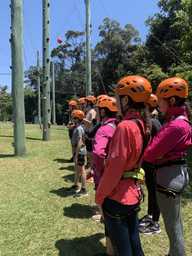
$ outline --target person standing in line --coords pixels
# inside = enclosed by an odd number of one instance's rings
[[[76,100],[71,100],[68,102],[69,112],[68,110],[69,117],[69,121],[67,125],[69,138],[71,143],[72,140],[73,132],[75,128],[75,125],[72,119],[72,114],[73,110],[79,109],[78,108],[78,104]],[[68,161],[73,162],[73,152],[71,157],[72,158]],[[72,148],[72,143],[71,146]]]
[[[92,164],[95,187],[96,191],[104,171],[105,166],[105,162],[107,158],[110,143],[116,128],[117,124],[116,115],[118,110],[117,108],[117,104],[115,98],[104,95],[102,95],[98,97],[98,98],[96,106],[97,106],[99,116],[101,121],[101,125],[99,129],[97,131],[95,137],[93,141],[93,159]],[[108,234],[106,229],[105,227],[106,245],[106,251],[108,255],[114,255],[114,253],[111,242],[108,236]],[[100,208],[97,209],[99,209],[97,213],[92,216],[92,219],[96,221],[101,221],[102,217],[102,212]]]
[[[68,189],[75,192],[74,196],[77,197],[86,196],[88,195],[86,187],[86,173],[85,169],[87,154],[87,152],[85,144],[85,133],[83,124],[83,120],[85,116],[83,111],[79,110],[74,110],[72,113],[72,117],[75,124],[75,127],[72,138],[72,145],[74,158],[75,168],[75,174],[74,185]],[[81,182],[81,186],[79,186],[79,182]]]
[[[97,189],[96,196],[96,203],[101,206],[103,211],[105,224],[116,255],[121,256],[144,256],[140,240],[138,225],[139,225],[138,216],[139,206],[142,199],[142,192],[139,180],[144,179],[142,170],[140,167],[140,162],[145,146],[148,142],[148,133],[151,127],[148,111],[145,105],[152,92],[152,88],[150,82],[146,79],[140,76],[127,76],[120,80],[115,90],[119,105],[119,109],[122,114],[123,119],[117,127],[111,142],[105,168]]]
[[[172,77],[161,82],[158,87],[156,94],[158,98],[159,109],[164,114],[166,121],[159,133],[155,136],[150,144],[147,148],[144,155],[144,161],[148,163],[156,165],[157,200],[164,221],[165,227],[169,240],[169,256],[184,256],[185,254],[183,231],[181,212],[181,196],[184,189],[188,183],[188,176],[186,158],[188,148],[192,145],[192,128],[189,121],[191,117],[191,111],[189,105],[187,104],[188,92],[188,82],[178,77]]]
[[[156,191],[156,183],[155,168],[153,165],[149,165],[143,161],[142,166],[145,171],[145,183],[147,188],[148,194],[148,210],[147,215],[140,219],[139,224],[139,231],[142,233],[147,235],[158,234],[161,232],[159,222],[160,212],[159,207],[157,202]],[[161,124],[158,119],[157,116],[158,99],[156,95],[152,94],[151,95],[149,99],[146,104],[151,114],[152,129],[151,132],[151,139],[159,132],[161,128]],[[155,119],[153,116],[154,112],[155,114]]]

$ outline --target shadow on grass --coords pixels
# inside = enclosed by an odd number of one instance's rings
[[[15,155],[13,154],[0,154],[0,158],[6,158],[15,157]]]
[[[64,166],[59,168],[59,170],[64,170],[73,171],[74,173],[74,165],[70,165],[68,166]]]
[[[67,182],[74,182],[74,174],[70,174],[70,175],[63,176],[64,181]]]
[[[72,205],[68,207],[64,207],[64,216],[76,219],[84,219],[91,218],[94,212],[94,209],[96,208],[89,206],[91,205],[85,205],[77,203],[76,203],[72,204]]]
[[[58,250],[59,252],[58,256],[86,256],[103,255],[105,249],[101,242],[99,241],[105,236],[101,233],[99,233],[87,237],[83,237],[71,239],[63,239],[56,241],[55,246]]]
[[[63,159],[58,158],[53,160],[53,161],[60,163],[71,163],[71,160],[69,159],[65,159],[61,158]]]
[[[13,138],[13,135],[0,135],[1,138]]]
[[[42,138],[36,138],[30,137],[26,137],[27,140],[42,141]]]
[[[41,138],[27,137],[25,138],[28,140],[34,140],[37,141],[35,140],[41,141],[42,139]],[[13,136],[11,135],[0,135],[0,137],[5,138],[13,138]]]
[[[55,195],[59,196],[63,198],[68,197],[74,195],[74,191],[69,191],[69,188],[63,188],[65,187],[55,190],[51,190],[50,193],[57,194]]]

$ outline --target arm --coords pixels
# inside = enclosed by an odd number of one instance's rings
[[[154,138],[145,151],[143,160],[150,163],[154,163],[159,159],[163,159],[164,156],[173,149],[175,148],[179,141],[182,137],[182,133],[181,128],[174,125],[170,125],[161,129],[161,130]]]

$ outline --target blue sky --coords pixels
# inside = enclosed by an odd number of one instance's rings
[[[141,38],[144,40],[147,33],[147,28],[144,21],[158,11],[157,4],[158,0],[91,0],[92,24],[92,40],[95,45],[98,39],[98,27],[102,22],[103,19],[107,16],[120,22],[122,26],[129,23],[133,25],[140,33]],[[84,18],[85,11],[84,0],[51,0],[51,48],[57,45],[56,38],[59,36],[63,37],[67,30],[84,30],[85,16]],[[36,62],[36,51],[41,50],[42,42],[42,33],[41,29],[42,23],[42,15],[41,17],[42,8],[41,4],[42,0],[24,0],[24,68],[27,69],[30,65],[34,65]],[[10,32],[10,10],[9,6],[10,0],[1,0],[0,9],[0,84],[7,84],[10,88],[11,80],[10,76],[2,75],[2,73],[10,73],[9,67],[11,62],[10,55],[10,46],[9,42]]]

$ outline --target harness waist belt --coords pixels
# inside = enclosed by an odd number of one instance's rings
[[[124,172],[121,179],[129,179],[129,178],[133,179],[140,180],[144,181],[145,172],[144,171],[142,168],[136,168],[138,169],[133,169],[128,171],[124,171]]]
[[[186,159],[178,159],[174,160],[171,160],[167,162],[160,164],[155,165],[157,169],[158,168],[165,167],[166,166],[179,165],[183,165],[187,164],[187,163]]]

